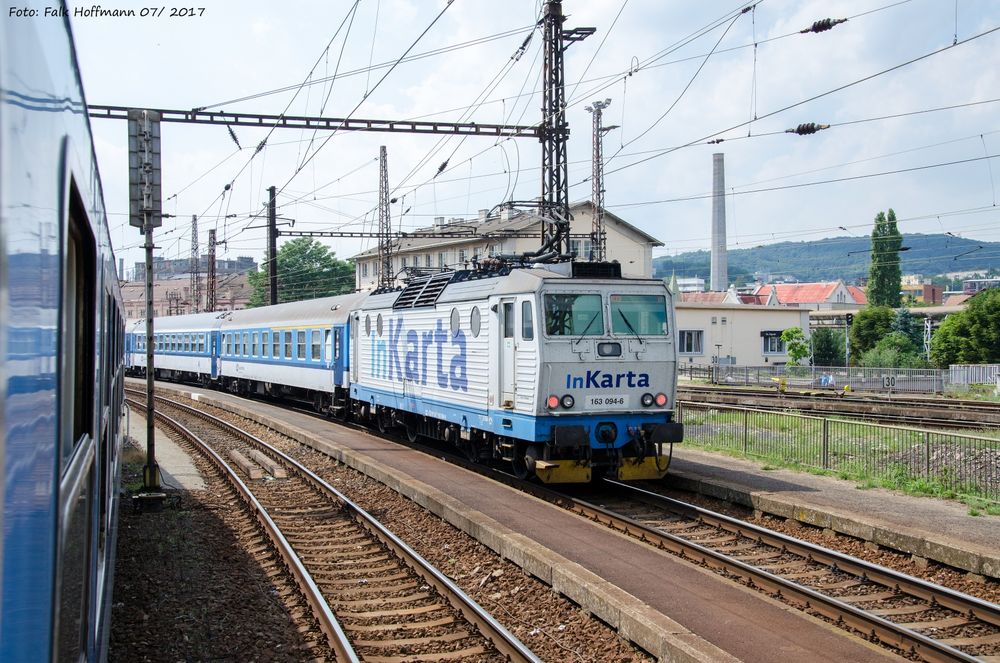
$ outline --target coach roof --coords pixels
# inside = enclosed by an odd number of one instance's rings
[[[324,326],[346,323],[349,313],[360,306],[369,295],[362,292],[275,305],[229,312],[224,313],[222,321],[222,329],[286,326]]]

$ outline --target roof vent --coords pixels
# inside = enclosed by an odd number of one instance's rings
[[[437,300],[445,288],[455,276],[456,272],[442,272],[431,276],[414,278],[409,282],[397,298],[393,305],[393,309],[427,307],[434,306]]]

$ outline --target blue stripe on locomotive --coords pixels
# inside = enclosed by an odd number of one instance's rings
[[[581,425],[590,430],[590,447],[596,449],[620,448],[629,442],[628,427],[636,427],[651,423],[666,423],[669,415],[665,412],[641,413],[564,414],[539,416],[513,412],[506,410],[484,409],[457,405],[436,400],[410,396],[385,390],[352,385],[350,392],[353,399],[381,406],[389,407],[458,424],[464,428],[474,428],[513,438],[534,442],[547,442],[552,440],[552,429],[557,426]],[[617,437],[612,446],[597,440],[594,432],[598,423],[614,423],[617,428]]]

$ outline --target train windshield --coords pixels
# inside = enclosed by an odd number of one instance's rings
[[[610,309],[612,330],[615,334],[647,336],[659,336],[668,334],[665,296],[659,295],[628,295],[610,295]]]
[[[544,296],[545,329],[549,336],[598,336],[604,334],[604,325],[601,296],[597,294],[548,294]]]

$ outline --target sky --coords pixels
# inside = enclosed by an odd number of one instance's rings
[[[1000,241],[1000,158],[1000,97],[1000,3],[977,0],[762,0],[756,3],[688,0],[565,0],[566,28],[595,27],[596,33],[566,50],[570,202],[591,198],[592,101],[610,99],[604,123],[605,183],[607,209],[664,242],[654,257],[710,247],[712,154],[724,152],[729,249],[782,241],[836,242],[836,237],[869,235],[876,212],[894,208],[902,234],[947,232],[977,240]],[[380,119],[413,119],[526,125],[540,122],[541,32],[533,30],[543,5],[537,0],[451,0],[266,1],[204,0],[193,16],[123,17],[71,17],[87,101],[92,104]],[[190,216],[197,215],[203,253],[209,228],[217,228],[220,258],[264,257],[266,187],[278,186],[278,216],[295,220],[293,230],[376,231],[380,144],[387,147],[393,226],[404,231],[429,226],[435,217],[474,217],[481,208],[540,196],[540,147],[537,140],[235,127],[236,141],[222,126],[162,125],[163,211],[172,215],[155,235],[160,254],[169,259],[191,255]],[[91,119],[114,246],[128,268],[142,258],[140,233],[127,224],[127,134],[123,120]],[[342,259],[371,247],[372,239],[324,239]],[[1000,264],[1000,256],[980,251],[956,268]],[[801,136],[783,132],[807,121],[833,125],[813,135]],[[820,34],[798,32],[824,18],[850,19]],[[112,0],[102,8],[141,8],[140,3]],[[529,33],[532,38],[519,58],[514,57]]]

